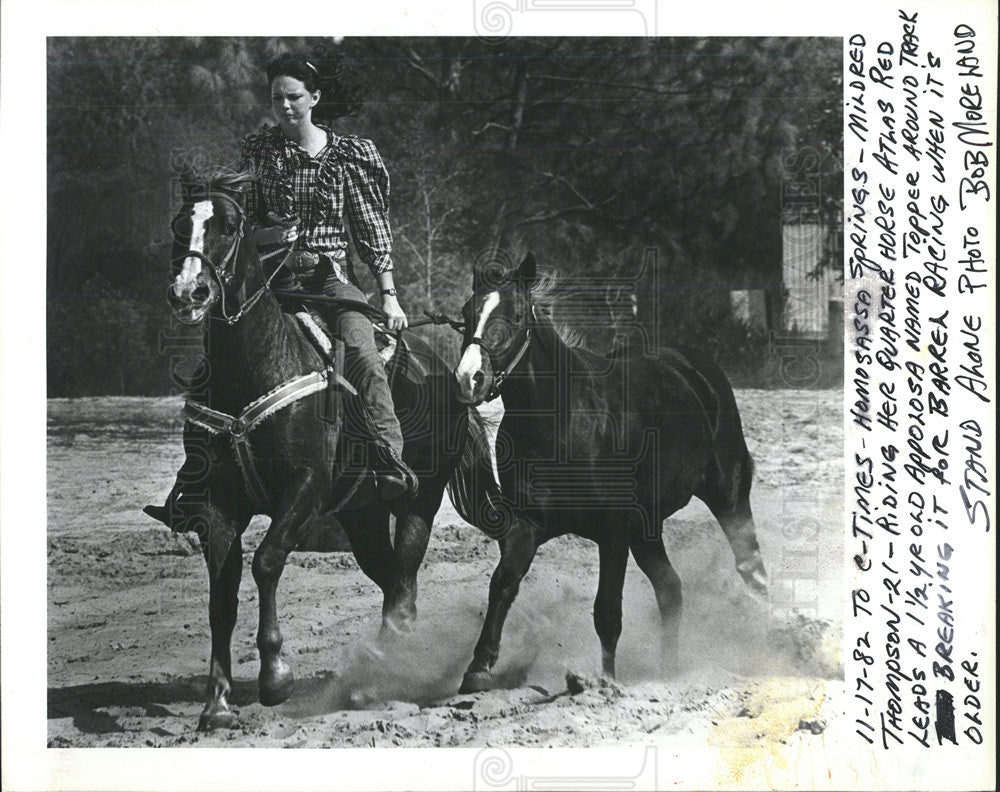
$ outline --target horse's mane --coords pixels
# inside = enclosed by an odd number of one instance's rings
[[[553,317],[553,312],[558,304],[559,290],[559,277],[555,272],[546,270],[541,272],[530,290],[532,305],[537,309],[541,311],[560,339],[570,348],[588,350],[583,333],[563,322],[556,321]]]
[[[494,472],[491,448],[491,435],[495,436],[498,428],[494,419],[488,418],[473,407],[467,413],[463,450],[456,469],[448,483],[448,494],[459,515],[493,538],[500,538],[509,527],[510,507],[505,502]],[[530,299],[538,318],[555,332],[560,340],[572,350],[591,354],[578,356],[581,370],[592,370],[596,367],[590,359],[597,354],[587,349],[582,332],[564,323],[554,320],[552,314],[558,306],[561,293],[559,277],[553,271],[542,271],[530,288]]]
[[[221,189],[243,189],[247,184],[255,179],[256,175],[249,169],[234,170],[227,168],[217,168],[210,174],[209,183]]]
[[[186,200],[198,199],[212,193],[221,192],[233,195],[240,194],[257,178],[257,174],[251,170],[247,169],[236,170],[225,166],[218,166],[205,170],[188,172],[182,177],[183,195]]]

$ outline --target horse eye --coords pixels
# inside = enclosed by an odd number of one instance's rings
[[[237,228],[235,224],[231,222],[227,222],[224,226],[223,233],[227,236],[232,236],[237,232]]]

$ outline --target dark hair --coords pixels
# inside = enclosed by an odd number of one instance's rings
[[[277,76],[287,76],[301,81],[310,93],[317,90],[322,92],[321,98],[313,110],[313,117],[319,120],[332,120],[340,117],[356,115],[363,103],[361,87],[350,83],[351,72],[344,64],[341,58],[329,56],[309,58],[291,54],[285,54],[273,60],[267,65],[266,72],[269,86]]]

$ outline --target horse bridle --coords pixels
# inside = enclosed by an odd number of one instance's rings
[[[181,260],[191,257],[201,260],[206,266],[219,287],[221,304],[220,309],[221,316],[209,318],[223,321],[230,326],[239,321],[256,303],[270,287],[279,270],[285,265],[292,251],[290,246],[288,253],[253,295],[246,299],[234,315],[228,316],[226,309],[226,284],[230,277],[226,270],[231,262],[238,256],[240,246],[245,236],[246,214],[241,204],[233,197],[223,192],[206,192],[198,195],[199,199],[208,199],[221,198],[230,203],[238,211],[239,223],[234,241],[218,266],[206,255],[199,251],[190,249],[182,256]]]
[[[484,400],[491,401],[500,395],[499,391],[503,383],[524,356],[529,347],[531,339],[531,324],[526,324],[522,329],[524,333],[524,339],[517,351],[505,365],[498,367],[496,363],[499,356],[492,346],[487,343],[481,336],[473,335],[469,342],[463,347],[463,351],[473,344],[478,345],[489,356],[493,372],[493,380]],[[533,304],[531,310],[532,319],[536,318]],[[515,345],[511,344],[511,348]]]

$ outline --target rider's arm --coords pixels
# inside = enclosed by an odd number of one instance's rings
[[[344,193],[345,207],[354,243],[360,257],[370,268],[378,283],[383,309],[387,315],[390,329],[401,329],[407,326],[406,316],[394,292],[393,267],[391,258],[392,238],[388,217],[389,175],[381,158],[372,141],[354,137],[340,138],[340,152],[344,162],[345,180]]]

